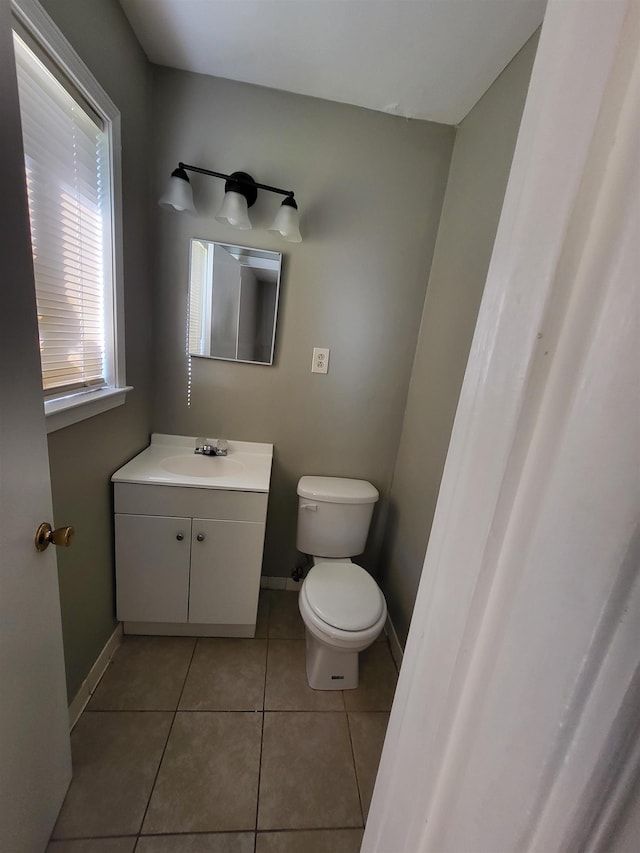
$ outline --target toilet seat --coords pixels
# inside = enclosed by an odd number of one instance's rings
[[[314,615],[329,628],[347,632],[358,632],[365,631],[377,623],[386,609],[383,596],[375,581],[362,567],[350,562],[321,562],[312,567],[305,579],[303,590],[306,602]]]

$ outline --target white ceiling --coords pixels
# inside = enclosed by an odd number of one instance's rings
[[[542,22],[546,0],[119,0],[149,59],[154,63],[364,107],[403,116],[453,124],[459,123]]]

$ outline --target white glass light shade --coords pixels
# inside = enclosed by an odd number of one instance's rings
[[[217,221],[228,223],[237,228],[243,230],[250,230],[252,227],[248,214],[248,208],[247,201],[244,195],[229,189],[225,194],[223,203],[221,209],[215,217]]]
[[[171,208],[180,212],[186,212],[193,215],[197,213],[194,205],[192,189],[188,178],[178,176],[174,173],[169,180],[166,190],[158,202],[160,206]]]
[[[298,243],[302,241],[302,238],[299,227],[299,213],[293,199],[286,198],[281,205],[269,229],[270,230],[279,232],[288,242]]]

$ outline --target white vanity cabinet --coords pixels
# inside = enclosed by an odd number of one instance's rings
[[[125,483],[115,482],[115,511],[117,616],[124,624],[124,633],[214,636],[254,636],[268,497],[266,493]]]

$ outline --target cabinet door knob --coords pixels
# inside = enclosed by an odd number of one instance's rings
[[[183,541],[184,537],[184,534],[180,532],[176,535],[176,539],[179,541]]]
[[[196,537],[197,541],[201,542],[204,541],[205,537],[205,535],[201,533],[198,533]]]

